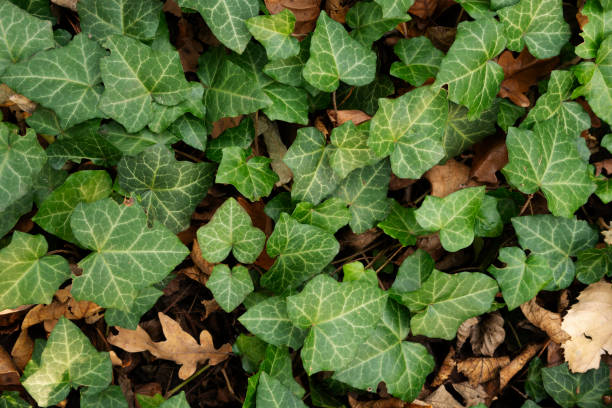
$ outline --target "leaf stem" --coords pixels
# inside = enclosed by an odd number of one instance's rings
[[[210,365],[205,365],[195,373],[191,376],[175,387],[169,391],[168,391],[164,397],[166,399],[168,399],[182,388],[193,380],[200,375],[209,368],[210,368]]]

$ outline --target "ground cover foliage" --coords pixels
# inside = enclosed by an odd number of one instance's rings
[[[609,405],[612,344],[612,207],[612,0],[501,0],[0,0],[0,388],[0,407],[342,407],[572,407],[591,408]]]

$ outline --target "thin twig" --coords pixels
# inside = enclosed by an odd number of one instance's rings
[[[164,398],[167,399],[173,395],[177,392],[183,387],[189,383],[200,375],[210,367],[209,365],[206,365],[203,367],[191,376],[178,385],[174,388],[167,392]]]

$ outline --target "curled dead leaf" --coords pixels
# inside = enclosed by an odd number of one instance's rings
[[[16,365],[22,372],[30,360],[34,349],[34,342],[30,337],[27,329],[23,329],[20,333],[16,341],[11,350],[11,355]]]
[[[332,109],[328,109],[327,112],[329,118],[336,126],[340,126],[348,121],[352,121],[354,125],[358,125],[371,119],[372,117],[366,113],[362,111],[358,110],[340,110],[336,111]]]
[[[257,129],[262,132],[265,144],[268,152],[268,156],[272,159],[271,166],[274,172],[279,176],[279,180],[275,184],[277,187],[288,183],[293,178],[293,174],[287,165],[282,160],[287,152],[287,148],[281,138],[276,122],[271,122],[268,118],[263,115],[260,115],[257,122]]]
[[[349,10],[351,6],[350,2],[343,0],[326,0],[325,5],[325,9],[328,15],[333,19],[342,24],[346,23],[346,15]]]
[[[495,186],[498,182],[496,172],[502,169],[508,162],[508,153],[505,141],[502,137],[494,136],[486,139],[474,145],[474,149],[475,153],[470,171],[470,177],[476,181],[482,183],[486,183]]]
[[[396,398],[391,398],[379,400],[367,401],[359,401],[355,399],[355,397],[350,394],[348,396],[349,404],[351,408],[405,408],[406,403]]]
[[[77,10],[77,6],[78,0],[51,0],[51,2],[59,6],[64,7],[76,12]]]
[[[11,357],[5,349],[0,345],[0,386],[4,387],[8,386],[19,385],[20,383],[20,374]]]
[[[465,408],[462,404],[458,403],[456,399],[447,391],[444,385],[440,385],[435,391],[426,397],[424,401],[432,405],[433,408]]]
[[[509,357],[504,356],[502,357],[475,357],[460,361],[457,364],[457,370],[468,378],[469,383],[473,386],[486,382],[495,378],[500,369],[511,363]]]
[[[202,255],[200,246],[199,245],[197,239],[194,239],[190,256],[191,259],[201,272],[208,277],[212,274],[212,270],[215,265],[205,260]]]
[[[452,384],[453,388],[462,396],[465,403],[467,407],[473,407],[481,403],[486,405],[488,395],[486,391],[482,385],[473,386],[466,382],[462,382],[460,383]]]
[[[503,390],[512,378],[517,373],[531,360],[542,347],[542,344],[530,344],[516,357],[507,365],[501,369],[499,377],[500,377],[500,382],[499,389]]]
[[[504,320],[499,312],[494,312],[481,317],[479,324],[473,327],[471,333],[471,342],[473,353],[488,356],[492,356],[499,345],[503,343],[505,339]]]
[[[207,361],[209,365],[214,366],[228,358],[232,348],[230,344],[225,344],[218,349],[214,347],[212,337],[208,331],[204,330],[200,333],[199,343],[189,334],[182,329],[178,323],[166,315],[160,312],[158,315],[166,341],[154,342],[145,330],[139,325],[136,330],[129,330],[117,327],[118,334],[109,336],[109,343],[130,353],[148,351],[156,357],[162,359],[174,361],[181,366],[178,375],[180,379],[185,379],[192,375],[197,369],[197,364]]]
[[[532,324],[545,332],[551,339],[553,341],[559,344],[563,343],[571,337],[561,328],[561,317],[559,313],[552,312],[540,306],[536,302],[536,298],[534,298],[520,306],[521,310],[525,316]]]
[[[456,366],[457,362],[455,358],[455,349],[451,345],[451,347],[442,364],[438,372],[431,385],[433,387],[437,387],[443,384],[449,378],[453,371]]]
[[[430,17],[435,13],[438,2],[437,0],[415,0],[413,4],[409,9],[409,13],[421,18],[425,19]]]
[[[450,158],[444,165],[437,165],[426,172],[424,176],[430,183],[432,187],[432,191],[431,195],[438,197],[444,197],[467,186],[469,178],[470,171],[469,167]]]

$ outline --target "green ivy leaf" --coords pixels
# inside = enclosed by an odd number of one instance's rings
[[[541,189],[547,200],[550,211],[555,215],[567,217],[571,217],[576,210],[585,203],[596,188],[589,175],[587,163],[583,161],[578,152],[574,135],[569,135],[559,128],[553,122],[537,123],[533,131],[514,128],[509,129],[506,141],[508,150],[509,162],[502,170],[509,183],[524,193],[531,194]]]
[[[287,307],[286,298],[278,296],[274,296],[264,300],[251,307],[238,319],[249,331],[265,341],[276,346],[288,346],[294,349],[300,348],[307,334],[306,330],[294,326],[287,313]]]
[[[396,200],[392,199],[390,201],[390,212],[382,222],[378,223],[378,227],[382,229],[384,233],[397,240],[404,246],[414,245],[417,241],[417,236],[424,235],[429,232],[421,227],[416,220],[414,208],[408,208],[401,206]]]
[[[98,352],[77,326],[64,317],[61,317],[52,332],[42,353],[40,364],[22,383],[24,387],[40,406],[52,406],[66,398],[72,387],[86,387],[82,392],[86,394],[94,394],[102,391],[108,386],[112,379],[112,366],[108,352]]]
[[[296,19],[293,13],[288,9],[284,9],[279,13],[267,16],[257,16],[246,20],[246,27],[256,39],[264,45],[269,60],[275,60],[287,58],[295,56],[299,53],[299,45],[297,39],[291,36],[294,29]]]
[[[324,10],[318,17],[316,27],[311,41],[310,52],[310,57],[304,67],[303,75],[307,82],[316,88],[326,92],[331,92],[337,90],[340,80],[350,85],[360,86],[368,84],[374,80],[376,68],[376,56],[373,51],[366,48],[350,37],[341,24],[330,18]]]
[[[406,14],[408,10],[413,4],[415,0],[375,0],[376,3],[380,5],[383,11],[383,17],[387,18],[396,17],[402,17]]]
[[[285,212],[291,214],[294,210],[297,204],[298,203],[291,199],[291,194],[288,192],[281,192],[273,197],[265,206],[264,211],[274,222],[277,222],[280,217],[281,213]]]
[[[489,267],[488,272],[495,277],[502,291],[503,297],[509,310],[512,310],[524,303],[535,297],[539,291],[545,287],[553,278],[552,271],[546,259],[539,255],[534,254],[527,257],[521,249],[517,247],[508,247],[500,249],[499,260],[507,265],[503,268],[499,268],[492,265]]]
[[[111,120],[110,122],[102,124],[98,130],[98,134],[104,139],[114,146],[118,150],[125,155],[134,156],[146,150],[147,148],[156,144],[165,145],[169,145],[179,140],[166,131],[160,134],[156,134],[145,128],[140,131],[133,133],[128,133],[123,126]]]
[[[503,26],[491,17],[474,21],[464,21],[458,25],[456,38],[448,52],[442,61],[438,75],[433,86],[448,84],[449,99],[469,108],[468,119],[474,119],[491,106],[504,78],[503,68],[491,60],[504,50],[506,43],[506,38],[503,33]]]
[[[78,263],[83,270],[83,274],[73,279],[72,293],[75,298],[89,300],[103,307],[115,308],[129,312],[140,290],[165,278],[172,269],[182,261],[189,252],[176,236],[164,227],[158,224],[148,229],[145,212],[137,205],[128,206],[119,204],[108,198],[91,203],[79,203],[71,216],[71,227],[76,238],[84,247],[94,251]]]
[[[420,226],[431,231],[440,231],[440,240],[442,245],[447,251],[454,252],[467,247],[472,244],[474,237],[475,220],[480,210],[485,194],[485,187],[472,187],[462,189],[443,198],[431,196],[426,197],[421,207],[415,211],[416,219]]]
[[[233,267],[231,271],[227,265],[221,264],[214,267],[211,275],[205,285],[211,290],[215,299],[224,311],[229,313],[239,306],[247,295],[253,291],[254,287],[248,269],[240,265]]]
[[[256,406],[261,407],[276,407],[299,408],[306,408],[307,406],[297,397],[285,385],[275,378],[270,376],[265,372],[261,372],[259,379],[259,384],[257,388],[256,402]]]
[[[200,119],[205,120],[206,109],[202,102],[204,90],[201,84],[194,82],[189,83],[190,90],[186,96],[185,100],[173,106],[167,106],[155,103],[152,106],[153,115],[151,120],[148,124],[148,128],[155,133],[160,133],[167,129],[171,125],[180,117],[188,113]]]
[[[435,365],[433,358],[422,344],[404,341],[409,332],[409,312],[403,307],[392,301],[388,301],[384,310],[381,321],[366,341],[364,345],[360,347],[351,363],[344,369],[335,373],[333,378],[360,389],[368,391],[377,389],[379,382],[384,381],[388,391],[391,395],[406,401],[411,401],[415,399],[421,390],[429,373],[433,371]]]
[[[511,51],[521,52],[526,45],[531,54],[538,59],[550,58],[560,54],[561,49],[569,39],[571,34],[569,26],[564,20],[561,0],[520,0],[517,4],[497,11],[500,19],[504,26],[505,35],[508,40],[507,46]]]
[[[205,122],[191,115],[187,114],[180,117],[169,126],[168,132],[176,136],[176,138],[180,138],[188,145],[200,151],[205,151],[207,143],[207,135],[208,133]]]
[[[234,198],[228,198],[216,211],[210,222],[198,230],[197,236],[203,257],[210,262],[216,263],[221,262],[228,256],[231,250],[237,261],[246,264],[253,263],[262,251],[266,240],[264,232],[253,226],[249,215]]]
[[[96,394],[81,394],[80,402],[80,406],[95,408],[129,408],[128,404],[120,386],[112,385],[105,390]]]
[[[333,234],[339,230],[343,226],[348,224],[351,218],[350,212],[345,203],[338,198],[332,197],[315,206],[311,203],[307,202],[301,202],[297,204],[291,216],[299,222],[303,224],[309,224],[320,228],[328,232]]]
[[[544,365],[542,361],[539,357],[535,357],[529,364],[529,369],[527,378],[525,384],[525,390],[527,394],[537,402],[541,401],[547,397],[547,395],[543,385],[542,374],[542,369]]]
[[[94,0],[83,0],[78,3],[78,10],[82,31],[96,40],[102,40],[114,34],[128,36],[140,40],[150,40],[155,37],[158,27],[160,14],[162,10],[162,4],[153,0],[112,0],[101,2]]]
[[[3,392],[0,396],[0,408],[30,408],[31,405],[22,400],[18,391],[11,391],[9,392]]]
[[[576,405],[582,408],[602,407],[602,397],[609,389],[609,367],[602,362],[598,369],[592,369],[584,373],[570,373],[567,363],[552,367],[546,367],[542,369],[542,375],[544,387],[549,395],[560,405],[564,408],[570,408]]]
[[[18,199],[11,204],[4,208],[4,210],[0,211],[0,238],[5,236],[17,223],[21,216],[31,211],[33,202],[33,194],[27,194]]]
[[[339,251],[339,244],[332,234],[317,227],[300,223],[284,212],[280,217],[273,232],[268,239],[267,246],[267,252],[270,257],[277,258],[272,266],[261,278],[261,285],[280,293],[297,286],[306,280],[322,271],[332,260]]]
[[[390,290],[390,296],[395,299],[403,303],[402,298],[403,294],[415,291],[421,288],[424,282],[426,282],[434,269],[434,261],[428,253],[421,249],[417,249],[414,253],[405,259],[400,266],[395,280]]]
[[[177,51],[157,51],[132,38],[116,35],[112,35],[104,41],[104,46],[111,51],[110,55],[101,59],[100,67],[105,87],[99,106],[103,112],[121,124],[130,132],[139,131],[154,119],[154,104],[175,105],[187,98],[192,89],[185,79]]]
[[[32,219],[35,222],[46,231],[55,235],[64,240],[75,243],[76,239],[73,234],[70,225],[70,218],[74,210],[80,201],[90,203],[110,196],[112,189],[112,181],[108,173],[102,170],[83,170],[70,175],[63,184],[52,192],[39,207],[38,211]]]
[[[281,120],[287,122],[307,125],[309,121],[308,116],[308,94],[305,90],[289,85],[278,83],[274,83],[266,86],[263,91],[273,103],[262,110],[270,120]]]
[[[342,109],[352,109],[361,110],[370,115],[374,115],[378,108],[379,104],[379,99],[393,94],[395,90],[393,83],[389,77],[385,75],[378,75],[374,81],[364,86],[354,87],[343,84],[337,89],[337,99],[341,101],[346,101],[342,105]]]
[[[231,54],[226,54],[228,59],[233,62],[245,71],[251,79],[249,82],[249,87],[251,87],[255,84],[262,89],[268,85],[272,84],[274,80],[262,71],[268,60],[264,47],[255,42],[250,42],[245,51],[241,54],[229,53]]]
[[[0,30],[3,34],[0,38],[0,77],[7,68],[16,63],[27,58],[36,52],[54,47],[54,42],[51,22],[38,19],[10,2],[6,1],[0,5]]]
[[[490,308],[498,289],[495,280],[481,273],[463,272],[451,275],[438,271],[434,269],[429,277],[418,290],[403,294],[402,303],[408,306],[413,315],[411,322],[412,331],[414,335],[424,335],[428,337],[450,340],[454,338],[460,325],[467,319],[487,312]]]
[[[260,366],[260,371],[268,374],[272,377],[278,380],[293,393],[296,397],[301,398],[305,395],[305,391],[295,380],[292,373],[292,361],[287,347],[279,347],[272,345],[268,345],[265,353],[265,357]]]
[[[232,184],[241,193],[251,201],[256,201],[263,197],[267,197],[278,180],[278,175],[270,168],[271,159],[261,156],[257,156],[247,159],[250,152],[239,147],[225,147],[223,150],[223,156],[216,175],[216,182],[221,183]]]
[[[579,96],[585,96],[594,113],[609,124],[612,124],[612,112],[609,108],[612,102],[612,34],[609,34],[602,42],[599,48],[595,62],[585,62],[573,67],[574,73],[582,85],[574,90],[572,94],[572,98]]]
[[[576,271],[577,279],[581,282],[587,284],[595,283],[602,279],[605,274],[612,275],[612,246],[606,246],[608,247],[598,249],[594,248],[583,250],[577,254]]]
[[[259,11],[259,4],[257,0],[178,0],[179,6],[196,10],[200,13],[216,38],[226,46],[232,50],[240,54],[244,51],[251,37],[246,25],[246,21],[250,18],[258,15]]]
[[[411,20],[410,16],[404,12],[403,16],[393,17],[385,17],[381,6],[376,3],[359,2],[351,7],[346,15],[346,23],[353,29],[350,34],[353,39],[357,41],[365,47],[370,47],[372,43],[382,37],[382,35],[391,30],[399,24]]]
[[[217,162],[221,162],[223,155],[223,148],[228,147],[239,147],[242,149],[248,149],[251,144],[252,144],[255,132],[253,120],[249,117],[245,117],[241,121],[239,125],[235,127],[227,129],[216,138],[208,141],[207,144],[206,157],[211,160]]]
[[[496,13],[490,10],[490,0],[458,0],[458,2],[467,13],[474,19],[487,18],[494,17]]]
[[[356,261],[342,265],[343,277],[342,282],[361,281],[365,282],[374,287],[378,286],[378,277],[374,269],[365,269],[364,265],[360,262]]]
[[[100,63],[106,52],[94,41],[88,39],[86,35],[82,34],[76,36],[67,46],[40,52],[28,60],[22,61],[8,68],[2,77],[3,82],[18,92],[25,95],[44,106],[55,111],[60,120],[61,127],[68,128],[89,119],[105,117],[103,112],[98,108],[98,104],[101,100],[102,91]],[[111,86],[105,81],[106,87]]]
[[[5,124],[0,124],[0,211],[4,211],[9,206],[14,203],[28,193],[38,174],[47,160],[45,152],[39,144],[34,131],[29,129],[25,136],[21,136],[15,132]]]
[[[444,149],[446,158],[451,158],[461,153],[475,143],[496,132],[495,124],[497,117],[498,108],[496,104],[485,110],[477,117],[470,119],[468,109],[460,105],[450,102],[442,139],[442,145]]]
[[[332,130],[330,139],[331,145],[335,147],[331,152],[329,158],[329,163],[336,174],[342,179],[346,178],[353,170],[373,164],[380,160],[367,144],[369,124],[365,123],[359,126],[355,126],[352,121],[348,121]]]
[[[399,57],[401,62],[395,62],[391,65],[390,74],[406,81],[414,86],[420,86],[429,78],[435,77],[438,72],[444,53],[436,48],[427,37],[421,36],[408,39],[400,39],[394,47],[395,54]]]
[[[161,394],[156,394],[152,397],[140,394],[136,394],[136,398],[141,408],[190,408],[188,403],[186,399],[185,392],[181,391],[179,394],[172,397],[165,401]]]
[[[135,156],[123,156],[117,167],[117,182],[122,189],[135,195],[147,213],[150,223],[154,220],[159,222],[175,233],[182,231],[189,227],[191,216],[196,207],[204,197],[212,184],[214,173],[214,166],[209,163],[194,163],[186,161],[176,161],[173,153],[164,146],[155,145]]]
[[[340,284],[327,275],[318,275],[306,284],[301,293],[287,298],[287,311],[293,323],[303,329],[309,329],[300,355],[306,372],[310,375],[323,370],[337,370],[347,366],[369,336],[381,317],[388,297],[382,290],[362,281],[344,282]]]
[[[507,133],[509,127],[513,126],[519,118],[523,116],[525,112],[525,108],[518,106],[511,102],[506,99],[501,99],[499,103],[499,108],[497,115],[497,123],[502,130]]]
[[[588,22],[583,26],[580,34],[583,38],[584,42],[578,45],[575,49],[577,55],[585,59],[595,58],[601,43],[608,34],[612,34],[612,8],[605,10],[598,0],[590,0],[585,3],[580,13],[588,18]]]
[[[353,171],[342,182],[335,193],[335,195],[344,201],[349,207],[351,214],[351,220],[349,224],[354,233],[359,234],[374,226],[376,222],[385,218],[388,212],[389,206],[387,199],[387,193],[390,176],[390,166],[388,160],[382,160],[377,163]]]
[[[55,18],[51,12],[50,8],[50,4],[45,0],[8,0],[12,3],[18,6],[32,15],[41,19],[50,21],[55,23]]]
[[[132,330],[136,330],[142,316],[147,312],[152,309],[156,302],[163,294],[163,292],[151,286],[142,289],[136,296],[133,304],[129,311],[111,308],[106,309],[104,317],[108,326],[116,326]]]
[[[556,217],[552,215],[536,215],[532,216],[524,216],[512,218],[512,223],[522,248],[530,250],[534,254],[539,255],[546,259],[553,272],[553,280],[546,286],[544,290],[558,290],[568,287],[572,282],[575,276],[575,266],[571,258],[583,250],[591,248],[596,244],[598,239],[597,232],[590,227],[586,221]]]
[[[498,200],[492,196],[489,195],[485,195],[482,202],[479,212],[476,216],[474,228],[475,235],[479,237],[497,237],[501,235],[503,231],[503,227],[504,223],[498,209]]]
[[[303,68],[309,57],[310,41],[311,37],[309,35],[299,43],[300,48],[299,53],[295,56],[269,62],[263,67],[263,72],[275,80],[284,84],[303,87],[306,83],[302,75]]]
[[[70,278],[71,272],[67,261],[59,255],[45,255],[48,248],[45,238],[41,235],[30,235],[15,230],[10,244],[0,250],[0,306],[2,310],[28,304],[50,304],[55,292],[63,282]]]
[[[331,194],[336,188],[339,178],[333,170],[330,164],[330,159],[331,151],[326,146],[325,136],[320,131],[313,127],[299,129],[295,140],[288,150],[282,161],[293,171],[294,180],[291,192],[293,200],[308,201],[316,205]]]
[[[420,87],[393,100],[383,99],[379,100],[379,109],[370,122],[370,133],[368,144],[380,158],[391,154],[391,166],[393,171],[398,177],[418,179],[423,173],[438,163],[443,157],[443,152],[441,140],[448,111],[447,94],[443,89],[428,87]]]

